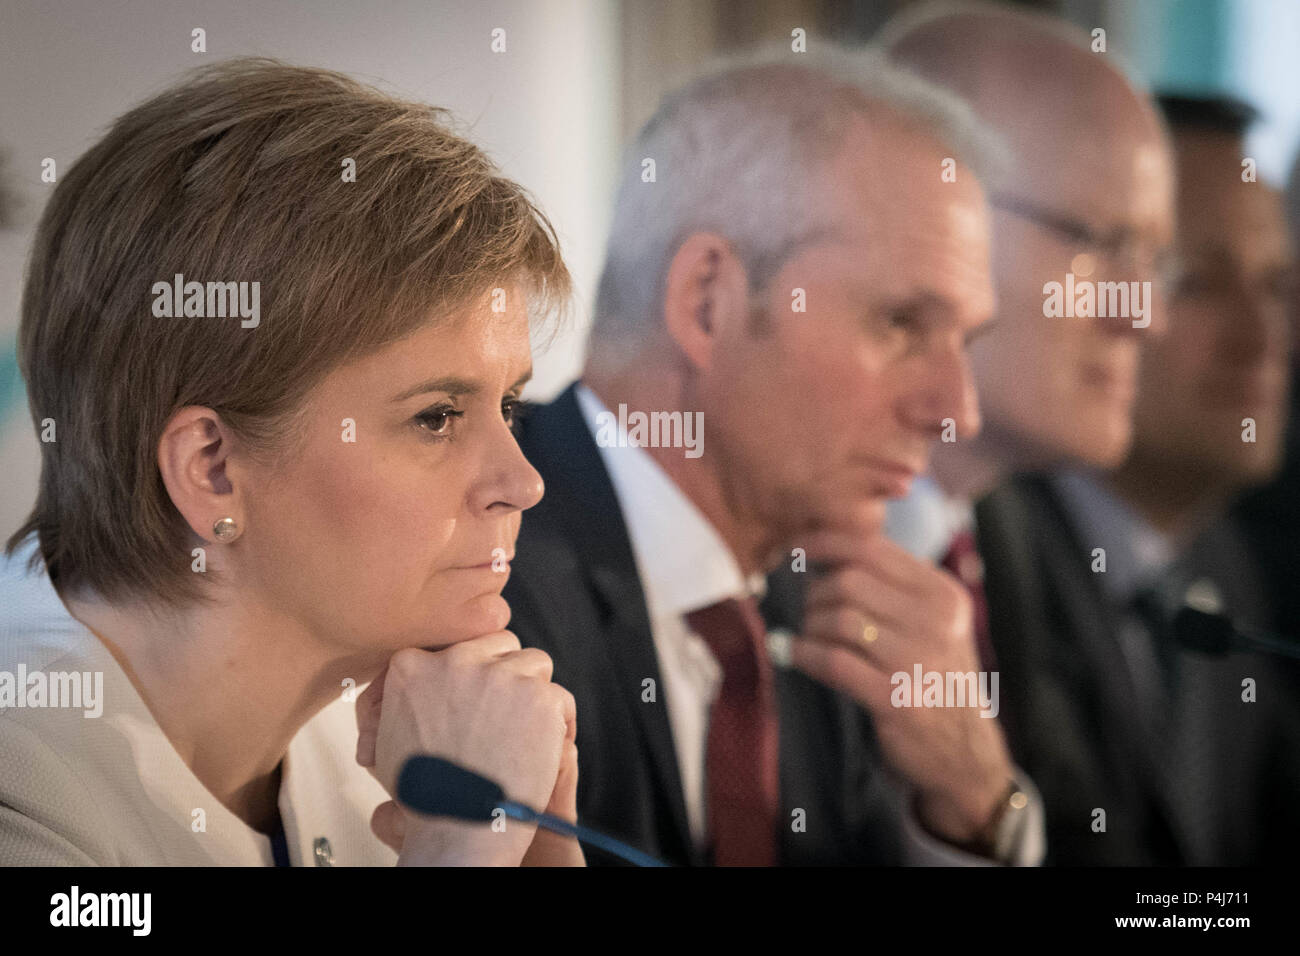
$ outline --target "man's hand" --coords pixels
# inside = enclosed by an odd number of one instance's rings
[[[434,652],[406,648],[393,655],[387,668],[357,699],[358,730],[357,761],[369,769],[392,795],[401,766],[413,754],[430,753],[458,763],[499,783],[511,798],[532,806],[549,805],[560,783],[560,769],[576,729],[576,710],[572,695],[551,681],[552,663],[548,655],[537,649],[522,649],[515,635],[503,630]],[[423,817],[386,802],[372,816],[372,829],[391,846],[400,840],[399,863],[442,864],[446,863],[519,865],[533,840],[535,827],[508,820],[503,832],[486,825]]]
[[[982,843],[1014,771],[998,721],[979,715],[980,707],[895,707],[891,702],[891,675],[902,670],[910,676],[918,663],[924,672],[978,672],[971,599],[961,584],[944,571],[916,558],[878,532],[870,535],[844,529],[821,529],[802,542],[809,559],[832,569],[813,580],[808,589],[803,636],[793,643],[792,663],[810,676],[853,697],[871,715],[886,761],[913,786],[920,823],[938,838],[963,846]]]

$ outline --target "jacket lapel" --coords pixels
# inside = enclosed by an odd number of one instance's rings
[[[524,451],[545,479],[549,511],[560,516],[585,574],[586,583],[602,615],[609,653],[617,671],[618,696],[626,702],[652,759],[655,779],[668,801],[677,844],[692,847],[674,743],[663,697],[663,689],[645,598],[620,505],[593,438],[576,399],[575,386],[570,386],[551,404],[531,412]],[[658,693],[659,704],[641,703],[641,690],[644,679],[651,678]]]

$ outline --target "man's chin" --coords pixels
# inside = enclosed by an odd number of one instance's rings
[[[854,499],[837,502],[834,507],[819,510],[814,524],[818,528],[850,529],[866,534],[876,534],[883,530],[886,518],[887,498],[880,496]]]
[[[1108,409],[1103,413],[1094,406],[1081,407],[1069,420],[1034,423],[1036,427],[1023,429],[1018,435],[1018,448],[1015,454],[1008,456],[1004,471],[1010,473],[1077,466],[1105,471],[1113,470],[1124,462],[1130,450],[1134,434],[1130,418]]]
[[[1066,463],[1076,463],[1102,471],[1111,471],[1123,464],[1127,458],[1132,445],[1132,431],[1127,428],[1116,428],[1105,434],[1096,436],[1090,441],[1086,441],[1073,450]]]

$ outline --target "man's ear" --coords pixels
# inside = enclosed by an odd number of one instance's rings
[[[234,485],[230,471],[230,457],[234,447],[233,434],[214,410],[200,406],[187,406],[174,413],[165,425],[159,442],[157,460],[165,487],[172,501],[195,534],[205,541],[217,542],[214,525],[221,518],[233,518],[239,531],[244,528],[241,490]]]
[[[748,284],[745,269],[728,241],[715,233],[696,233],[687,238],[678,248],[669,265],[665,284],[664,316],[667,332],[690,363],[701,370],[711,365],[715,348],[727,331],[746,320],[748,304]]]

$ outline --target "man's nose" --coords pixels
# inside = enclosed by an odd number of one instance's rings
[[[934,356],[927,363],[909,398],[908,410],[909,424],[940,440],[970,439],[978,435],[982,424],[975,381],[964,346],[960,345],[946,349]]]
[[[1117,265],[1105,264],[1103,259],[1103,265],[1091,278],[1095,280],[1095,294],[1094,321],[1099,329],[1109,334],[1126,337],[1136,337],[1147,340],[1165,335],[1168,328],[1167,302],[1168,298],[1163,289],[1163,279],[1158,269],[1136,266],[1131,260]]]

